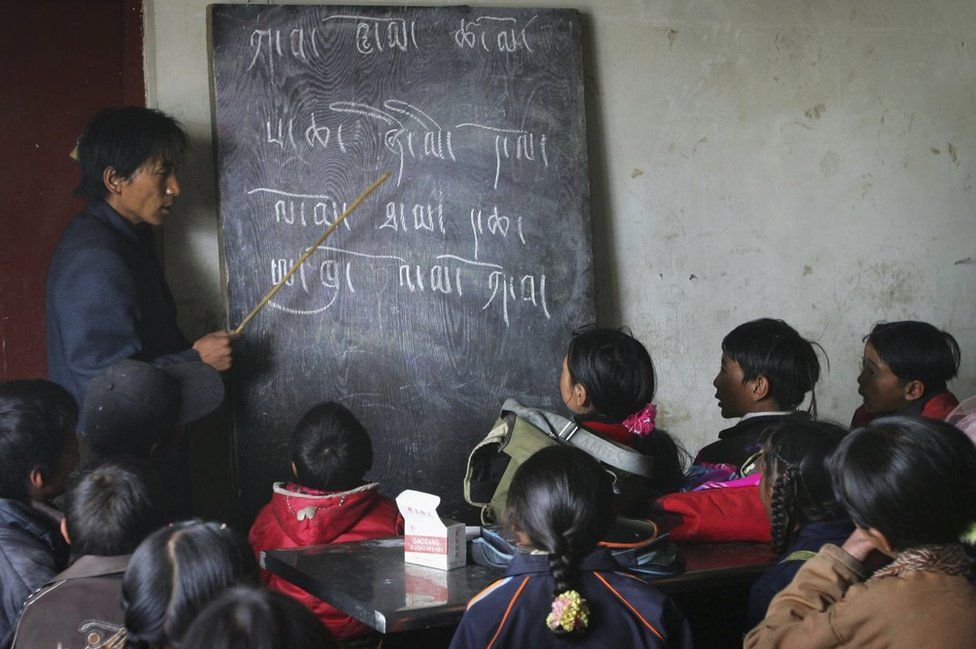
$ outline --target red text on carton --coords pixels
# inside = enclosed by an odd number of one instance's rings
[[[395,499],[405,521],[404,534],[405,562],[444,570],[448,570],[465,565],[466,560],[465,531],[464,523],[440,518],[436,512],[441,498],[432,494],[411,490],[405,490]]]

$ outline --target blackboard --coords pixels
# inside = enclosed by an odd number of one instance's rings
[[[489,429],[505,396],[554,410],[562,407],[558,387],[561,361],[573,328],[594,320],[585,127],[579,15],[572,10],[280,5],[211,5],[209,16],[221,235],[228,324],[234,326],[363,189],[387,170],[393,176],[342,225],[248,328],[236,351],[231,392],[236,476],[245,520],[270,498],[272,481],[288,479],[288,434],[305,409],[327,398],[347,404],[371,432],[376,457],[371,475],[391,496],[408,487],[441,494],[443,512],[470,520],[474,510],[463,504],[462,481],[467,452]]]

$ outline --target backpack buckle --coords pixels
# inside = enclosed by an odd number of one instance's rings
[[[579,430],[579,426],[572,422],[569,422],[557,435],[561,441],[568,443],[572,438]]]

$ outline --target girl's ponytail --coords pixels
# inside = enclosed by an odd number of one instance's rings
[[[770,509],[772,548],[776,554],[780,554],[786,550],[791,540],[794,523],[792,514],[794,506],[794,482],[793,467],[788,465],[783,467],[782,472],[774,481],[770,501]]]
[[[515,473],[509,491],[506,518],[508,524],[534,548],[547,553],[550,574],[554,582],[550,609],[544,621],[548,628],[556,635],[570,638],[584,634],[590,623],[590,609],[583,595],[583,579],[579,569],[582,558],[595,549],[600,539],[604,537],[614,519],[612,494],[610,477],[597,461],[580,449],[560,445],[541,449],[524,462]]]
[[[553,552],[549,554],[549,569],[554,581],[553,598],[550,612],[546,620],[547,627],[557,636],[580,636],[588,630],[590,612],[588,603],[578,589],[577,558],[568,549],[567,543],[560,537]]]
[[[846,515],[834,496],[829,473],[824,463],[847,433],[842,427],[830,423],[795,420],[767,429],[761,436],[764,483],[769,491],[769,508],[772,548],[778,554],[783,554],[793,540],[796,529],[812,522],[843,519]]]

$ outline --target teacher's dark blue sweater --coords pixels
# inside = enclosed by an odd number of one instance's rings
[[[153,232],[147,227],[135,227],[105,202],[98,202],[74,217],[65,230],[55,250],[48,272],[46,286],[46,339],[49,378],[69,390],[81,404],[90,380],[118,360],[131,358],[161,365],[200,359],[188,344],[177,324],[175,303],[153,249]]]

